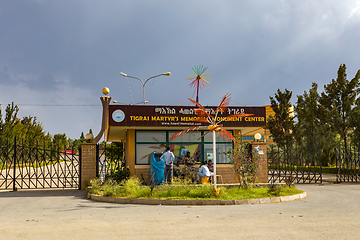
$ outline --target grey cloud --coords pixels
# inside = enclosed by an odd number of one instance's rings
[[[360,65],[360,60],[357,56],[360,34],[358,30],[360,15],[356,10],[359,6],[356,1],[340,1],[335,0],[317,1],[308,0],[302,1],[255,0],[249,1],[226,0],[222,1],[209,0],[191,1],[118,1],[114,0],[94,1],[90,0],[70,1],[30,1],[1,1],[0,6],[0,83],[15,86],[21,85],[32,91],[44,91],[55,92],[65,85],[69,88],[83,89],[87,91],[85,102],[98,102],[103,87],[110,87],[110,96],[119,101],[129,103],[142,102],[142,87],[138,81],[120,76],[120,71],[143,79],[168,71],[172,72],[171,76],[158,78],[146,85],[146,99],[152,104],[188,104],[187,98],[192,96],[194,90],[189,87],[188,73],[192,73],[191,66],[201,64],[207,66],[211,85],[222,94],[231,93],[234,101],[247,105],[269,105],[269,96],[274,94],[278,88],[293,90],[293,97],[308,90],[314,80],[321,86],[335,77],[338,66],[344,62],[348,67],[348,75],[352,77]],[[200,100],[207,105],[217,105],[221,96],[210,88],[201,90]],[[12,100],[2,98],[0,93],[0,102]],[[22,103],[27,101],[24,93]],[[60,97],[52,101],[61,101]],[[98,126],[92,126],[93,130]]]

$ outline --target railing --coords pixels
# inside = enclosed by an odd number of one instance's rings
[[[97,177],[102,180],[105,180],[106,176],[110,174],[118,169],[122,167],[125,167],[125,161],[123,155],[123,143],[119,142],[120,143],[113,143],[109,144],[105,143],[99,144],[97,146],[97,154],[98,158],[97,162],[98,162],[96,171],[97,173]]]
[[[290,146],[280,147],[276,145],[272,145],[268,151],[268,183],[322,183],[322,175],[321,152],[320,143],[318,144],[314,143],[309,145],[305,144],[300,145],[296,143]]]
[[[340,182],[360,182],[360,163],[359,146],[355,146],[350,143],[345,147],[345,146],[344,142],[337,142],[336,147],[336,160],[337,158],[336,164],[338,171],[336,177],[337,181]]]
[[[46,146],[45,143],[41,144],[38,142],[30,144],[23,141],[19,141],[15,138],[13,142],[0,142],[0,189],[26,189],[49,188],[74,188],[78,189],[80,186],[80,159],[79,155],[65,153],[56,146]]]

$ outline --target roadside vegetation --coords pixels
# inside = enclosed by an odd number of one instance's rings
[[[256,163],[259,157],[258,153],[251,150],[251,146],[247,143],[242,142],[240,136],[237,136],[236,141],[235,148],[226,153],[233,167],[233,169],[239,183],[238,185],[230,185],[227,187],[214,188],[214,185],[206,184],[192,184],[192,178],[186,175],[182,178],[174,178],[173,183],[169,185],[155,185],[153,181],[140,180],[136,178],[130,178],[130,173],[128,168],[120,167],[113,169],[110,174],[105,176],[105,183],[98,179],[93,179],[90,183],[88,190],[91,194],[121,198],[139,198],[162,199],[216,199],[223,200],[248,199],[272,197],[293,195],[303,192],[290,185],[278,185],[274,184],[268,185],[263,185],[255,184],[257,167]]]
[[[246,188],[240,187],[228,188],[222,187],[214,189],[213,185],[207,184],[201,184],[199,185],[193,184],[188,181],[175,178],[173,184],[169,185],[159,185],[152,189],[151,186],[146,186],[142,185],[141,181],[135,178],[131,178],[118,183],[112,180],[109,180],[102,184],[100,179],[92,179],[90,188],[88,190],[91,194],[95,194],[103,196],[108,196],[120,198],[139,198],[162,199],[222,199],[226,200],[233,199],[249,199],[282,196],[292,195],[302,193],[302,191],[297,189],[293,186],[282,185],[272,186],[263,186],[251,185]]]

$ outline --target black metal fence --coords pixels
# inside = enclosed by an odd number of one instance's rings
[[[98,144],[97,147],[97,157],[98,155],[97,163],[98,161],[96,173],[97,171],[97,177],[102,180],[105,180],[106,176],[116,171],[120,168],[125,167],[125,163],[123,155],[123,144],[122,142],[118,142],[116,143],[112,143],[108,144],[106,143]]]
[[[321,152],[320,143],[304,144],[298,144],[296,143],[290,146],[286,146],[282,148],[278,146],[272,145],[268,150],[268,182],[273,184],[274,183],[322,183],[322,175]]]
[[[80,158],[74,149],[67,152],[62,150],[55,146],[45,146],[45,144],[36,143],[30,144],[19,141],[15,138],[13,142],[0,142],[0,189],[27,189],[50,188],[71,188],[80,189]]]
[[[336,178],[338,182],[360,182],[360,156],[359,152],[360,152],[359,146],[355,146],[350,143],[345,147],[345,146],[344,142],[338,142],[336,145],[336,163],[337,171]]]

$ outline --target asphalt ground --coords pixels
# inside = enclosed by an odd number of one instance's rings
[[[300,189],[307,192],[308,198],[290,202],[248,205],[213,206],[130,205],[96,202],[84,198],[84,191],[74,190],[48,190],[8,192],[0,192],[0,239],[97,239],[263,239],[360,239],[360,184],[333,184],[327,183],[323,185],[313,184],[295,185]]]

